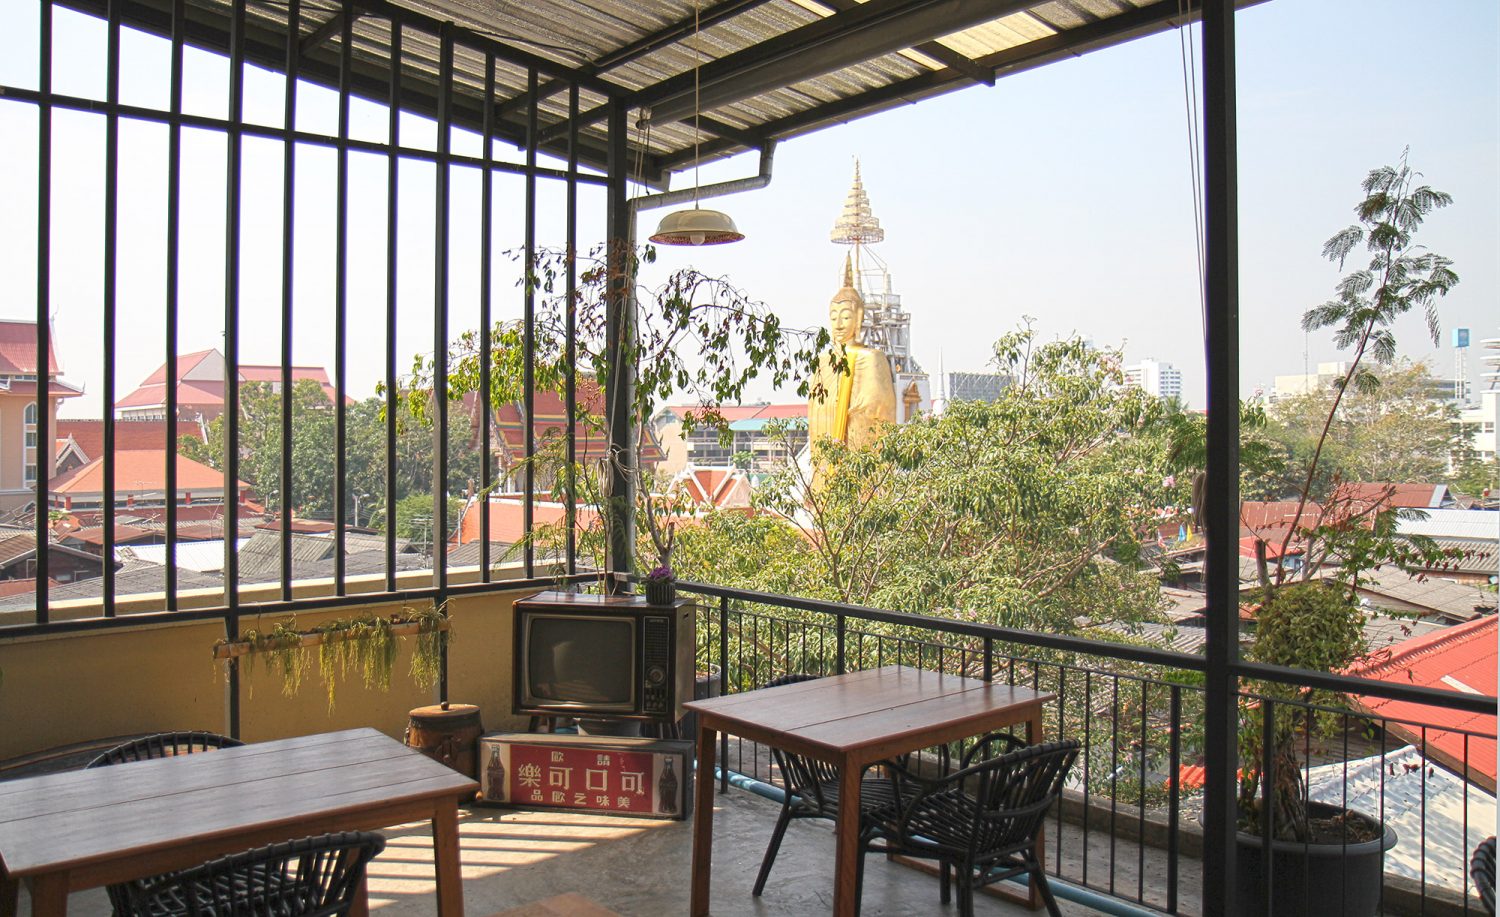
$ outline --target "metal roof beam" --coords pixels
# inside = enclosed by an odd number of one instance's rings
[[[912,49],[934,59],[952,69],[962,72],[972,81],[986,85],[994,85],[994,71],[984,68],[972,59],[936,41],[927,41],[912,47]],[[860,5],[860,0],[812,0],[830,10],[841,11],[852,9]]]
[[[668,122],[682,120],[696,109],[710,110],[915,46],[936,37],[988,22],[1031,6],[1034,0],[870,0],[703,65],[696,75],[689,71],[642,90],[630,98],[634,106],[649,110],[649,121]]]
[[[299,46],[300,55],[305,56],[339,34],[342,28],[345,12],[342,8],[335,12],[333,16],[300,41]],[[356,10],[355,15],[355,24],[361,18],[361,14]]]
[[[1178,23],[1176,19],[1197,20],[1201,9],[1200,0],[1159,0],[1154,4],[1051,35],[980,59],[977,63],[993,72],[999,78],[1149,34]],[[786,139],[829,122],[854,118],[904,103],[911,103],[967,85],[965,77],[952,69],[922,74],[862,93],[810,108],[755,127],[751,133],[764,135],[765,139]],[[699,152],[703,158],[727,155],[740,144],[722,139],[703,144]],[[666,172],[693,162],[693,151],[686,150],[659,158],[659,166]],[[1238,0],[1241,6],[1254,5],[1262,0]]]
[[[770,0],[724,0],[701,11],[696,22],[693,18],[682,19],[620,47],[579,68],[579,72],[592,76],[628,63],[690,35],[698,28],[704,29],[765,3]],[[502,117],[524,110],[526,103],[524,94],[499,104],[497,114]],[[557,79],[543,84],[538,92],[538,99],[545,99],[567,89],[567,80]]]

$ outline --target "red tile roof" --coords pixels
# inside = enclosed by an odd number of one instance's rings
[[[1352,668],[1348,674],[1396,683],[1493,696],[1497,693],[1497,619],[1494,615],[1442,629],[1403,642]],[[1496,786],[1496,716],[1449,710],[1428,705],[1366,696],[1351,696],[1354,707],[1375,715],[1409,722],[1389,724],[1389,730],[1418,747],[1426,757],[1437,760],[1461,775],[1466,757],[1471,780],[1494,793]],[[1471,736],[1452,730],[1467,730],[1485,737]]]
[[[1349,483],[1339,486],[1340,497],[1365,505],[1378,502],[1384,507],[1430,509],[1439,508],[1446,493],[1446,485],[1421,483]]]
[[[166,427],[163,421],[118,420],[115,424],[115,451],[166,450]],[[60,441],[72,437],[89,461],[101,457],[103,453],[104,423],[102,419],[58,419],[56,423],[56,435]],[[179,439],[185,435],[202,439],[202,428],[194,421],[181,421],[176,424],[176,434]]]
[[[590,379],[580,379],[577,386],[576,401],[584,416],[574,423],[576,455],[580,463],[604,458],[607,454],[607,432],[604,425],[604,394],[599,385]],[[533,437],[536,448],[540,450],[549,443],[563,440],[567,435],[568,422],[564,397],[556,392],[539,389],[533,395]],[[496,446],[504,451],[511,462],[518,461],[525,455],[525,434],[524,405],[520,403],[501,404],[493,411],[495,429],[500,438]],[[640,462],[653,465],[663,459],[660,447],[646,425],[642,425],[640,433]],[[470,394],[464,398],[472,418],[475,401]]]
[[[222,406],[224,398],[222,378],[206,379],[185,379],[187,375],[208,357],[218,354],[214,349],[177,356],[177,373],[178,383],[177,399],[180,405],[213,407]],[[165,399],[166,366],[164,362],[134,390],[116,402],[116,407],[124,408],[162,405]],[[281,378],[281,367],[277,365],[242,364],[237,367],[241,382],[278,382]],[[309,379],[317,382],[331,402],[336,394],[325,368],[312,366],[293,366],[290,371],[294,381]]]
[[[491,498],[487,502],[490,519],[489,541],[509,544],[522,542],[524,535],[524,508],[522,499],[513,495],[501,498]],[[471,501],[465,508],[456,538],[449,541],[457,545],[481,540],[481,516],[475,510],[475,502]],[[565,517],[565,504],[537,500],[533,505],[533,522],[535,526],[561,523]],[[593,508],[579,505],[576,512],[577,526],[585,529],[592,525],[598,515]]]
[[[115,452],[115,493],[119,495],[159,492],[165,488],[165,450],[131,450]],[[51,491],[61,497],[103,493],[103,456],[53,479]],[[206,495],[223,490],[224,478],[223,473],[179,454],[176,465],[178,489],[185,491],[200,491]],[[240,491],[248,490],[251,486],[241,480],[237,485]]]
[[[37,327],[35,321],[0,320],[0,374],[35,374],[37,370]],[[56,375],[59,371],[54,345],[49,354],[49,375]],[[49,346],[55,343],[55,337],[49,337]]]

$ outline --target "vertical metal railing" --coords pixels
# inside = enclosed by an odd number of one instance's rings
[[[491,387],[492,365],[492,326],[493,170],[486,166],[481,172],[480,297],[479,303],[480,359],[478,405],[475,418],[480,427],[479,435],[481,466],[479,494],[475,505],[479,515],[481,581],[491,581],[491,560],[490,499],[492,487],[494,459],[491,439],[492,395]],[[485,59],[482,127],[483,159],[489,161],[493,156],[495,108],[495,58],[493,52],[486,52]]]
[[[352,0],[344,0],[340,15],[339,86],[334,268],[335,272],[334,331],[335,350],[334,389],[334,460],[335,464],[333,506],[334,516],[334,573],[335,595],[346,594],[347,515],[349,498],[348,475],[346,394],[347,390],[348,278],[349,246],[348,218],[349,202],[349,132],[352,65],[353,26],[357,13]]]
[[[281,332],[280,347],[280,428],[282,445],[279,476],[280,508],[279,544],[281,595],[284,602],[292,599],[293,568],[292,535],[295,502],[293,490],[293,402],[294,376],[293,326],[295,310],[295,234],[297,144],[290,133],[283,140]],[[283,126],[288,132],[296,131],[298,78],[300,64],[301,22],[301,0],[288,0],[283,111]]]
[[[400,397],[397,374],[397,338],[399,259],[400,122],[402,95],[402,53],[403,33],[400,21],[392,18],[389,28],[390,65],[388,94],[386,268],[386,339],[384,377],[385,397],[385,550],[386,590],[393,592],[397,589],[396,551],[397,513],[397,438]]]
[[[536,273],[536,218],[537,184],[536,175],[538,132],[538,74],[534,67],[527,72],[526,167],[525,186],[523,308],[523,363],[521,389],[523,408],[525,463],[524,461],[523,531],[530,533],[534,525],[535,460],[535,349],[536,343],[535,314],[537,277]],[[534,575],[535,545],[527,538],[523,551],[524,575],[528,578]]]
[[[186,34],[186,0],[173,0],[171,18],[170,85],[168,140],[165,281],[165,374],[163,419],[166,432],[165,459],[165,606],[168,611],[176,611],[178,606],[178,583],[177,560],[178,536],[177,416],[178,410],[176,357],[179,346],[179,270],[180,264],[182,124],[184,51]],[[113,412],[114,405],[104,405],[106,411]]]
[[[579,87],[576,82],[569,85],[569,117],[567,139],[567,179],[566,270],[564,318],[564,348],[565,484],[566,573],[577,574],[577,321],[577,210],[579,175],[578,126]]]
[[[448,392],[449,252],[450,183],[452,166],[449,160],[452,130],[451,111],[454,50],[454,40],[451,28],[446,23],[440,31],[439,74],[437,130],[435,255],[433,394],[434,450],[432,491],[434,504],[432,516],[431,541],[437,606],[446,610],[448,577],[447,564]],[[439,700],[448,701],[448,667],[447,646],[445,642],[441,648],[439,686]]]
[[[225,639],[236,640],[240,633],[237,544],[238,524],[239,435],[239,328],[241,197],[242,185],[245,0],[234,0],[231,15],[229,60],[230,64],[226,177],[224,327],[225,357],[224,392],[222,533],[224,548]],[[237,658],[227,662],[228,676],[226,688],[228,733],[237,739],[240,733],[240,668]]]
[[[107,618],[115,615],[115,547],[116,435],[114,410],[117,363],[116,359],[119,207],[119,165],[120,19],[119,0],[107,0],[107,19],[105,151],[103,250],[102,341],[103,380],[101,386],[103,443],[102,488],[103,494],[101,544],[103,613]],[[49,365],[38,369],[37,387],[41,426],[37,450],[38,476],[50,476],[56,467],[53,458],[56,440],[49,422],[53,415],[51,389],[51,369]]]
[[[47,432],[47,419],[50,415],[48,402],[42,400],[41,392],[50,387],[51,225],[52,184],[51,172],[52,156],[52,47],[54,3],[50,0],[41,0],[39,9],[38,48],[39,85],[37,163],[36,313],[37,337],[37,406],[42,434],[38,439],[34,533],[36,542],[35,587],[37,624],[46,624],[49,620],[48,595],[50,527],[49,522],[48,474],[42,473],[42,440]]]

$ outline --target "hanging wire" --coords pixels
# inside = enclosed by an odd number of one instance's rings
[[[1182,67],[1187,136],[1198,270],[1198,283],[1200,295],[1200,321],[1206,335],[1207,304],[1205,273],[1205,250],[1201,161],[1201,139],[1199,133],[1199,111],[1195,61],[1196,55],[1190,22],[1187,17],[1187,8],[1190,0],[1178,0],[1179,24],[1178,32]]]

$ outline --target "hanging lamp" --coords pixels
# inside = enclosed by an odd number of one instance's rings
[[[698,201],[700,156],[699,151],[700,138],[699,125],[700,108],[699,99],[699,3],[695,0],[694,17],[694,199],[693,208],[671,212],[662,219],[655,234],[649,237],[651,242],[663,245],[686,246],[714,245],[736,242],[745,238],[728,215],[720,211],[701,208]]]

